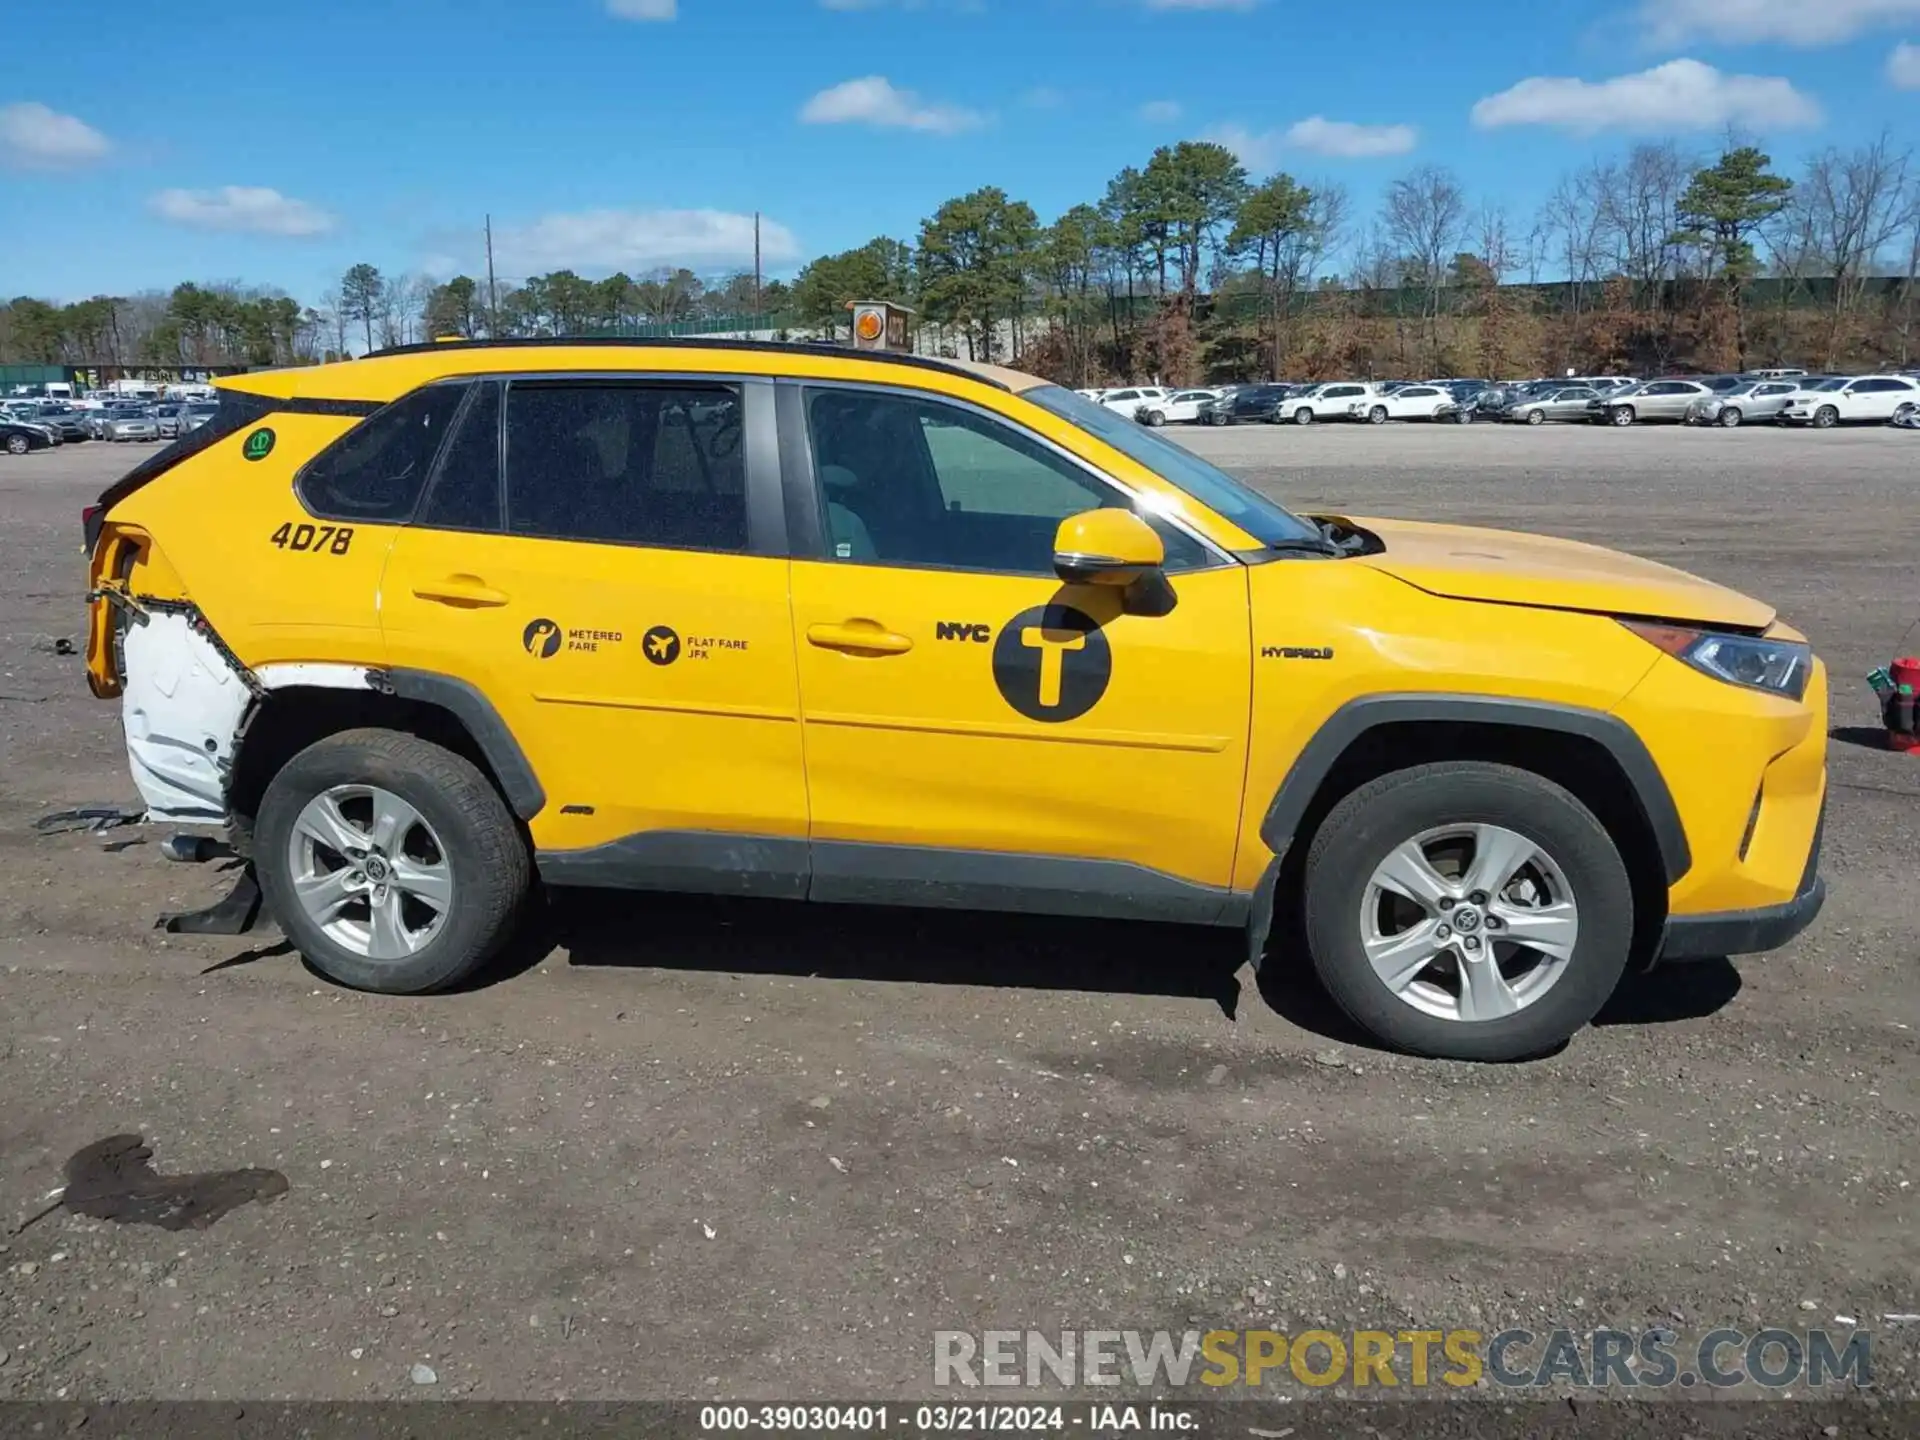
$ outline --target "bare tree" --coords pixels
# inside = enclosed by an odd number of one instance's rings
[[[1822,363],[1832,365],[1845,342],[1869,281],[1883,264],[1887,250],[1908,224],[1910,151],[1896,149],[1885,131],[1873,143],[1848,152],[1829,148],[1810,157],[1798,189],[1798,225],[1832,279],[1833,293]]]
[[[1382,222],[1385,235],[1402,258],[1404,275],[1422,289],[1429,365],[1438,364],[1438,320],[1450,268],[1466,232],[1467,208],[1463,190],[1451,172],[1435,166],[1423,166],[1389,187],[1383,208]]]

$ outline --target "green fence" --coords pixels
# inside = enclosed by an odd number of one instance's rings
[[[18,386],[66,382],[70,377],[69,368],[61,365],[33,364],[0,364],[0,393],[5,393]]]

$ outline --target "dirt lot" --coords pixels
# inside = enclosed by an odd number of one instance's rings
[[[1257,427],[1183,437],[1295,505],[1533,528],[1636,550],[1768,597],[1812,636],[1836,672],[1828,910],[1813,932],[1774,956],[1668,972],[1628,985],[1600,1025],[1552,1060],[1501,1069],[1401,1060],[1358,1044],[1284,962],[1258,991],[1231,937],[1201,932],[738,903],[565,900],[512,977],[470,993],[410,1002],[346,994],[320,984],[272,941],[168,940],[150,926],[224,888],[213,868],[169,864],[141,831],[36,838],[33,818],[66,805],[131,800],[113,707],[94,702],[55,639],[80,636],[79,507],[137,455],[95,444],[0,463],[0,1229],[38,1213],[76,1150],[121,1131],[144,1134],[164,1175],[269,1166],[288,1192],[179,1234],[57,1211],[0,1242],[0,1397],[925,1397],[936,1328],[1615,1325],[1872,1327],[1879,1393],[1916,1394],[1915,1326],[1881,1318],[1920,1311],[1916,846],[1920,764],[1859,743],[1875,716],[1860,675],[1895,652],[1920,612],[1919,438],[1904,434]]]

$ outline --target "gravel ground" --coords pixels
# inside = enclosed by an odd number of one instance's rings
[[[119,1133],[142,1134],[163,1177],[264,1167],[215,1225],[174,1231],[59,1209],[0,1239],[0,1399],[926,1398],[936,1328],[1618,1326],[1871,1328],[1879,1395],[1916,1395],[1915,1325],[1881,1318],[1919,1312],[1914,864],[1920,768],[1863,742],[1875,712],[1859,676],[1896,652],[1919,613],[1911,434],[1320,427],[1187,432],[1179,438],[1297,506],[1533,528],[1635,550],[1767,597],[1813,638],[1836,672],[1827,913],[1784,952],[1630,981],[1599,1024],[1555,1058],[1482,1068],[1389,1057],[1356,1040],[1287,963],[1258,990],[1230,935],[1165,928],[702,901],[563,899],[506,979],[453,997],[394,1001],[325,987],[274,941],[165,938],[152,919],[219,893],[216,868],[169,864],[142,831],[36,837],[33,818],[66,805],[132,799],[113,707],[95,702],[55,640],[81,637],[80,506],[138,456],[97,443],[0,463],[0,1229],[41,1213],[75,1152]]]

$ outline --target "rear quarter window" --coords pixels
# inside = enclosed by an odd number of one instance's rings
[[[296,480],[296,491],[305,507],[318,518],[397,524],[411,520],[448,430],[469,388],[466,383],[430,385],[399,400],[372,415],[311,460]]]

